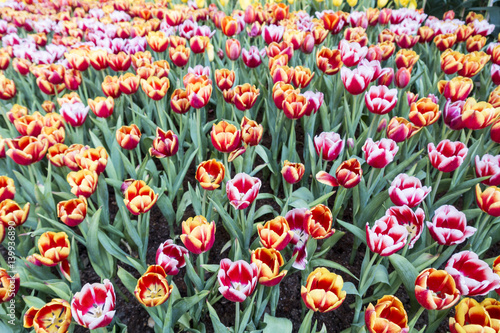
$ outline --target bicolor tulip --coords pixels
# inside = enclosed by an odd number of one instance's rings
[[[180,269],[186,266],[185,256],[189,253],[187,249],[181,246],[174,244],[174,240],[168,239],[159,246],[156,253],[156,258],[155,260],[156,264],[162,267],[166,275],[176,275],[179,273]]]
[[[479,184],[476,184],[476,201],[480,209],[489,215],[497,217],[500,216],[500,188],[493,186],[488,187],[483,193]]]
[[[15,184],[13,179],[6,176],[0,176],[0,202],[1,202],[7,199],[14,199],[16,191]]]
[[[389,256],[403,248],[406,244],[408,236],[408,230],[404,226],[400,225],[394,216],[385,215],[385,216],[375,221],[374,225],[370,229],[368,221],[366,224],[366,237],[368,246],[372,252],[376,253],[382,256]]]
[[[226,191],[230,204],[236,209],[244,209],[248,207],[256,198],[259,192],[260,188],[262,184],[260,178],[252,177],[245,173],[238,173],[230,180],[226,184]]]
[[[170,106],[173,112],[180,114],[184,114],[188,112],[190,110],[191,106],[187,92],[185,89],[176,89],[172,94],[170,101]]]
[[[439,107],[431,98],[426,97],[420,99],[416,102],[411,104],[410,108],[409,119],[412,123],[419,127],[428,126],[432,124],[438,120],[441,114]]]
[[[0,303],[6,303],[13,299],[19,291],[20,283],[20,278],[19,274],[10,275],[6,269],[0,267]]]
[[[287,220],[283,217],[279,216],[267,222],[264,225],[260,224],[257,225],[257,229],[259,236],[261,244],[266,248],[271,248],[280,251],[286,247],[293,237],[294,233],[290,229]]]
[[[363,59],[364,59],[369,49],[365,46],[361,46],[358,42],[350,42],[346,40],[341,40],[339,44],[339,48],[342,62],[345,66],[349,67],[356,66]]]
[[[500,114],[500,107],[493,107],[490,103],[484,102],[478,102],[472,97],[467,99],[462,111],[462,121],[467,128],[474,130],[483,129],[489,126],[497,119]]]
[[[87,212],[87,201],[84,196],[79,198],[71,199],[66,201],[62,201],[57,204],[57,211],[59,219],[65,224],[70,227],[74,227],[80,224],[85,219]]]
[[[491,326],[493,326],[491,318],[487,311],[487,309],[475,300],[471,298],[464,298],[455,308],[455,316],[449,319],[449,328],[451,333],[475,332],[488,333],[493,333],[498,332]]]
[[[376,301],[378,303],[374,306],[370,303],[366,309],[365,314],[365,319],[366,329],[371,333],[385,333],[389,332],[398,333],[408,333],[409,330],[408,325],[408,316],[401,301],[396,297],[391,295],[387,295]]]
[[[479,155],[475,155],[475,171],[478,178],[489,176],[491,176],[490,178],[482,181],[482,183],[488,186],[500,186],[500,155],[493,156],[489,154],[484,154],[480,160]]]
[[[234,95],[233,99],[233,103],[239,111],[245,111],[251,109],[254,105],[260,93],[259,89],[256,88],[255,85],[251,85],[248,83],[244,83],[246,84],[236,86],[233,90]]]
[[[157,265],[151,265],[146,271],[138,280],[134,292],[136,299],[143,305],[147,307],[153,307],[161,305],[168,300],[174,287],[169,285],[165,275],[167,275],[162,267]]]
[[[446,99],[450,99],[452,103],[459,100],[466,100],[473,88],[473,83],[471,79],[458,76],[448,81],[443,80],[439,81],[438,86],[439,91]]]
[[[217,276],[219,284],[219,291],[227,300],[234,302],[243,302],[246,298],[252,294],[256,286],[259,276],[259,270],[256,264],[252,263],[250,264],[242,260],[238,260],[233,262],[229,259],[222,259],[220,263],[220,268]]]
[[[33,254],[32,257],[36,265],[40,266],[41,265],[52,267],[57,265],[67,259],[70,253],[70,242],[68,236],[65,232],[44,232],[40,237],[38,241],[38,248],[39,254],[37,253]]]
[[[322,204],[318,204],[310,209],[310,218],[308,218],[304,226],[305,230],[312,238],[317,239],[325,239],[331,236],[335,233],[335,229],[332,228],[333,222],[333,216],[331,210],[326,206]]]
[[[305,166],[301,163],[292,163],[287,160],[283,163],[283,167],[281,171],[283,177],[286,182],[290,184],[294,184],[300,181],[302,178],[304,174],[305,170]]]
[[[403,226],[407,228],[408,233],[411,237],[409,245],[410,250],[414,246],[415,242],[419,239],[424,229],[424,224],[425,214],[422,208],[417,208],[415,212],[407,206],[403,205],[404,206],[397,206],[389,208],[386,212],[386,215],[395,217],[398,223]]]
[[[153,206],[156,202],[158,198],[158,194],[154,193],[153,189],[147,185],[144,181],[140,180],[134,180],[127,188],[123,193],[124,197],[124,202],[129,211],[134,215],[139,215],[148,212]]]
[[[343,65],[341,54],[340,50],[333,50],[323,47],[317,51],[316,58],[316,63],[319,69],[324,73],[328,75],[333,75],[338,73]]]
[[[225,121],[222,121],[218,123],[213,125],[211,133],[211,141],[214,147],[219,151],[225,153],[229,153],[233,151],[240,146],[241,142],[241,132],[237,128],[237,127]]]
[[[450,129],[455,130],[460,130],[466,127],[462,120],[462,111],[466,101],[459,100],[452,103],[451,100],[447,100],[443,110],[443,118],[444,122]]]
[[[83,150],[79,153],[75,155],[75,160],[78,166],[82,169],[93,171],[97,173],[98,175],[104,171],[107,165],[108,155],[104,147],[98,147],[96,148],[91,148]]]
[[[223,68],[224,69],[219,69],[215,70],[215,82],[217,87],[222,91],[227,90],[232,88],[235,81],[235,73],[234,71]]]
[[[377,86],[372,86],[365,94],[365,103],[369,111],[375,114],[383,115],[388,113],[394,109],[398,101],[397,96],[397,89],[390,89],[385,85],[381,85]]]
[[[432,222],[426,222],[427,226],[432,237],[438,244],[450,246],[462,243],[476,232],[476,228],[467,225],[467,219],[465,214],[454,207],[450,205],[444,205],[435,210]]]
[[[35,332],[55,332],[59,333],[66,332],[70,326],[72,313],[70,305],[66,300],[60,299],[53,299],[40,308],[30,307],[23,316],[23,328],[33,328]],[[56,331],[52,330],[56,327]]]
[[[214,221],[209,223],[204,216],[198,215],[200,216],[191,217],[185,221],[182,222],[182,234],[180,238],[183,243],[189,251],[195,254],[200,254],[209,251],[212,247],[215,241],[215,237],[216,227]]]
[[[13,200],[9,199],[6,199],[0,202],[0,222],[2,222],[5,227],[12,226],[16,227],[20,226],[25,223],[28,217],[30,209],[30,204],[28,201],[21,209],[21,206]]]
[[[279,251],[273,248],[268,248],[262,247],[252,251],[251,257],[251,262],[257,266],[259,274],[258,281],[262,285],[270,287],[274,286],[280,283],[287,273],[286,269],[280,272],[280,267],[284,266],[284,261],[282,256]]]
[[[392,162],[399,149],[396,142],[391,139],[387,139],[383,138],[379,141],[375,142],[370,138],[368,138],[362,148],[364,152],[365,158],[367,164],[375,168],[383,168]]]
[[[375,73],[373,68],[368,66],[361,65],[356,68],[352,70],[346,67],[342,67],[341,72],[341,77],[343,84],[345,88],[350,94],[354,95],[358,95],[365,91],[368,86],[372,80]]]
[[[429,194],[432,189],[431,187],[423,186],[421,182],[418,178],[402,173],[395,177],[391,184],[388,190],[390,198],[394,205],[401,206],[406,205],[411,208],[418,206],[425,198]]]
[[[91,330],[108,326],[111,322],[115,314],[115,309],[116,297],[112,283],[108,279],[104,279],[103,283],[85,284],[81,290],[74,295],[71,304],[71,312],[74,320],[80,325]]]
[[[241,127],[241,138],[243,142],[247,145],[252,146],[256,146],[261,142],[263,134],[263,125],[259,124],[253,120],[248,119],[247,117],[243,117],[240,127]]]
[[[447,139],[442,141],[436,147],[433,142],[428,144],[428,149],[429,159],[432,166],[442,172],[451,172],[457,169],[463,162],[467,154],[468,150],[464,143],[459,141],[453,142]]]
[[[88,99],[88,105],[92,111],[97,117],[106,118],[107,118],[112,115],[114,107],[114,99],[110,97],[107,97],[107,98],[99,96],[100,97],[96,97],[93,101],[92,99]]]
[[[306,285],[301,287],[301,296],[306,306],[313,311],[322,313],[331,311],[337,309],[344,301],[347,295],[346,291],[342,290],[343,286],[343,280],[341,276],[334,273],[330,272],[324,267],[319,267],[310,273],[306,281]]]
[[[431,310],[441,310],[450,308],[460,300],[461,293],[456,287],[455,281],[451,275],[445,270],[437,270],[433,268],[428,268],[421,272],[418,276],[415,282],[415,296],[420,305],[426,309]]]
[[[219,162],[214,159],[200,163],[197,169],[195,177],[200,183],[200,185],[203,189],[212,191],[220,187],[220,184],[224,178],[225,174],[225,168],[223,163]]]
[[[94,171],[84,169],[76,172],[70,172],[67,176],[67,181],[71,187],[71,191],[74,195],[79,196],[81,195],[87,198],[91,196],[95,191],[97,187],[98,178],[98,174]]]
[[[134,124],[128,126],[123,126],[116,130],[116,139],[119,145],[124,149],[128,150],[132,150],[137,147],[140,141],[141,136],[141,132],[138,127]]]

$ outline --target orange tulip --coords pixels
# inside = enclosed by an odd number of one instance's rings
[[[421,98],[416,102],[412,103],[410,107],[409,120],[414,124],[419,127],[428,126],[432,124],[438,120],[441,114],[439,110],[439,106],[435,103],[429,98]]]
[[[130,184],[124,192],[124,202],[130,212],[134,215],[139,215],[147,212],[151,209],[158,199],[158,195],[154,193],[154,192],[144,181],[140,180],[135,180]]]
[[[151,48],[154,51],[160,53],[166,51],[169,45],[169,38],[165,32],[161,31],[153,31],[149,32],[146,38],[148,44]]]
[[[55,111],[55,105],[52,101],[46,100],[41,105],[43,109],[46,113],[50,113]]]
[[[459,301],[460,297],[460,293],[456,286],[455,281],[451,275],[445,270],[437,270],[432,267],[421,272],[418,276],[415,282],[415,295],[417,300],[421,306],[429,310],[440,310],[449,308]]]
[[[19,274],[16,273],[15,275],[11,276],[6,269],[0,267],[0,304],[8,302],[13,299],[19,290],[20,284],[20,279]]]
[[[138,75],[134,75],[133,73],[128,72],[123,75],[122,75],[118,78],[118,82],[119,90],[123,93],[127,95],[131,95],[137,92],[141,79],[142,78]]]
[[[18,139],[10,139],[6,140],[7,145],[9,148],[6,153],[15,163],[22,165],[29,165],[37,162],[41,160],[45,155],[47,151],[48,147],[48,141],[45,139],[39,139],[35,137],[29,136],[24,136]]]
[[[45,139],[49,142],[48,143],[49,148],[58,143],[63,143],[65,139],[65,131],[64,127],[43,127],[41,132],[38,138],[41,139],[39,140]]]
[[[87,149],[75,155],[75,160],[78,165],[81,169],[84,169],[96,172],[98,174],[102,173],[105,169],[107,164],[108,159],[108,155],[104,147],[93,148]]]
[[[197,169],[195,177],[200,183],[200,185],[203,189],[212,191],[220,187],[220,183],[223,181],[225,174],[225,168],[222,163],[213,159],[211,160],[205,161],[200,164]]]
[[[111,76],[107,75],[101,85],[102,90],[105,95],[113,98],[116,99],[121,95],[121,92],[118,77],[114,76]]]
[[[255,264],[258,268],[259,272],[258,282],[265,286],[271,287],[276,285],[280,283],[287,273],[286,269],[280,272],[280,267],[284,265],[284,261],[282,256],[279,251],[272,248],[269,249],[264,247],[262,247],[252,251],[251,262]]]
[[[98,117],[105,118],[107,118],[112,115],[114,107],[114,99],[111,97],[107,97],[98,96],[100,97],[96,97],[93,101],[92,99],[88,99],[88,104],[93,113]]]
[[[500,216],[500,188],[493,186],[488,187],[483,193],[479,184],[476,184],[476,201],[480,209],[489,215],[497,217]]]
[[[83,196],[87,198],[91,196],[95,191],[97,186],[98,178],[98,174],[94,171],[84,169],[79,171],[73,172],[68,173],[67,178],[68,183],[71,187],[71,191],[74,195],[79,196]]]
[[[479,73],[484,67],[491,57],[484,52],[473,52],[466,54],[462,60],[462,68],[458,72],[459,75],[467,77],[472,77]]]
[[[25,204],[22,209],[14,200],[8,199],[4,199],[0,204],[0,222],[2,222],[5,227],[14,226],[12,227],[17,227],[25,223],[29,214],[30,206],[29,202]]]
[[[165,60],[160,60],[153,62],[153,64],[152,64],[155,70],[155,72],[154,76],[156,76],[160,78],[167,77],[168,77],[170,71],[170,67],[169,63]]]
[[[174,286],[169,286],[164,269],[158,265],[148,266],[147,270],[138,280],[134,292],[136,299],[142,304],[147,307],[154,307],[162,304],[167,301],[171,294]]]
[[[14,180],[6,176],[0,176],[0,202],[1,202],[7,199],[14,199],[16,191]]]
[[[493,333],[497,332],[492,326],[491,318],[485,308],[475,300],[471,298],[464,298],[455,308],[455,317],[450,318],[449,323],[449,328],[452,333]]]
[[[463,106],[462,113],[462,121],[467,128],[475,130],[485,128],[491,125],[500,115],[500,107],[494,108],[490,103],[484,102],[477,102],[474,97],[469,97],[466,101],[465,105]]]
[[[455,33],[457,36],[457,42],[461,42],[465,41],[473,34],[474,30],[474,29],[473,25],[469,24],[465,25],[463,25],[459,26],[455,32]]]
[[[294,70],[294,74],[292,80],[295,87],[300,88],[306,88],[310,83],[315,74],[316,73],[311,73],[311,70],[302,66],[296,66]]]
[[[14,120],[14,125],[21,136],[33,136],[35,137],[39,135],[44,125],[43,122],[43,118],[39,112],[36,112],[30,115],[23,116]]]
[[[333,75],[339,72],[343,64],[341,57],[340,50],[336,49],[337,50],[331,50],[323,46],[316,54],[316,63],[319,69],[323,72],[328,75]]]
[[[287,118],[292,119],[299,119],[303,117],[306,113],[308,109],[309,100],[303,95],[296,91],[292,91],[287,94],[282,104],[284,113]]]
[[[8,100],[12,98],[16,95],[17,90],[14,81],[8,79],[2,74],[0,74],[0,99],[4,100]]]
[[[231,16],[226,16],[222,19],[221,23],[221,27],[222,31],[226,36],[230,37],[234,36],[237,33],[239,29],[237,20]]]
[[[466,43],[466,48],[468,52],[480,51],[485,45],[486,43],[486,37],[480,35],[477,35],[467,38]]]
[[[406,332],[404,330],[408,331],[408,316],[401,301],[396,296],[386,295],[377,301],[377,303],[374,307],[370,302],[365,312],[365,321],[367,330],[371,333]]]
[[[85,219],[87,211],[87,202],[84,196],[76,199],[71,199],[67,201],[62,201],[57,204],[58,217],[60,218],[63,223],[71,227],[74,227],[80,224]]]
[[[416,62],[419,60],[419,56],[415,51],[407,49],[400,49],[396,54],[396,58],[395,62],[398,69],[402,67],[409,69],[411,71]]]
[[[427,26],[420,26],[418,30],[419,42],[422,43],[428,43],[434,39],[435,33],[433,29]]]
[[[29,308],[24,315],[23,322],[23,327],[28,328],[34,328],[34,331],[39,333],[46,332],[66,332],[70,325],[72,320],[71,309],[70,305],[66,300],[60,299],[53,299],[51,301],[39,309],[34,307]],[[53,330],[55,327],[56,331]]]
[[[76,163],[75,156],[81,152],[83,150],[89,149],[91,147],[87,146],[84,146],[80,144],[73,144],[65,150],[63,159],[66,166],[73,171],[77,171],[81,169],[80,168],[78,164]]]
[[[250,146],[255,146],[259,144],[262,139],[263,133],[263,126],[254,121],[247,118],[248,117],[243,117],[240,127],[241,127],[241,135],[242,141],[246,144]]]
[[[237,127],[224,121],[218,123],[213,125],[211,133],[211,140],[214,147],[219,151],[225,153],[229,153],[236,149],[240,145],[241,141],[241,132],[237,128]]]
[[[442,52],[445,50],[453,47],[457,40],[457,35],[452,33],[448,33],[450,34],[442,34],[435,36],[433,41],[436,45],[437,48]]]
[[[438,82],[438,89],[440,93],[447,99],[451,99],[452,103],[458,100],[465,100],[468,96],[472,90],[473,86],[473,82],[470,78],[466,78],[458,76],[459,77],[455,77],[449,81],[442,80]]]
[[[156,101],[161,100],[166,94],[170,86],[170,81],[165,77],[160,79],[160,78],[154,76],[150,76],[147,80],[141,79],[141,86],[146,95],[152,99]]]
[[[267,222],[264,225],[260,224],[257,225],[257,229],[260,239],[262,245],[267,248],[272,248],[278,251],[280,251],[284,249],[292,239],[294,235],[294,232],[290,230],[287,220],[283,217],[279,216]]]
[[[48,148],[47,157],[52,164],[57,167],[61,167],[65,165],[64,160],[64,156],[68,148],[68,146],[64,144],[60,143],[57,143],[52,146]]]
[[[38,264],[51,267],[54,266],[67,259],[70,253],[70,242],[68,236],[65,232],[44,232],[40,237],[38,241],[38,246],[39,254],[37,253],[33,254],[33,258]]]
[[[119,145],[124,149],[131,150],[137,147],[140,141],[141,136],[141,132],[138,127],[134,124],[128,126],[123,126],[116,130],[116,139]]]
[[[310,209],[311,217],[308,221],[305,227],[308,234],[315,239],[324,239],[329,237],[333,235],[336,231],[332,228],[333,220],[333,216],[331,211],[326,205],[319,204]]]
[[[179,114],[183,114],[188,112],[191,107],[188,96],[187,91],[184,89],[176,89],[173,93],[170,100],[170,104],[172,111]]]
[[[378,36],[378,42],[380,43],[388,41],[390,42],[394,42],[396,38],[396,34],[390,30],[389,29],[385,29],[381,31]]]
[[[219,69],[215,70],[215,82],[218,88],[222,91],[227,90],[232,88],[235,80],[235,73],[234,71],[223,68],[224,69]]]
[[[250,83],[244,83],[246,84],[236,86],[233,90],[234,95],[233,100],[234,104],[238,110],[245,111],[251,109],[254,105],[260,93],[258,89],[253,85],[248,84]]]
[[[500,302],[493,298],[485,298],[480,304],[486,311],[490,317],[491,322],[490,323],[492,328],[497,332],[500,330]]]
[[[310,273],[307,279],[306,286],[301,286],[301,296],[306,306],[313,311],[328,312],[337,309],[344,301],[346,297],[346,291],[342,290],[343,284],[343,280],[341,276],[330,272],[324,267],[319,267]]]
[[[199,215],[199,216],[192,217],[182,222],[182,235],[180,236],[181,240],[186,248],[191,252],[195,254],[200,254],[210,250],[214,244],[216,227],[213,221],[209,223],[204,216]]]

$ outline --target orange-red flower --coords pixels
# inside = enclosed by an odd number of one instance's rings
[[[304,174],[305,170],[305,166],[301,163],[292,163],[287,160],[283,163],[283,167],[281,171],[283,177],[285,181],[291,184],[293,184],[299,182],[302,178]]]
[[[21,136],[33,136],[35,137],[39,135],[44,125],[43,122],[43,118],[39,112],[36,112],[30,115],[23,116],[14,120],[14,125]]]
[[[485,333],[493,333],[498,332],[492,326],[492,322],[490,316],[484,307],[475,300],[471,298],[464,298],[455,308],[455,316],[449,319],[449,328],[452,333],[472,333],[476,332]]]
[[[106,51],[102,49],[98,49],[90,51],[88,55],[90,63],[94,69],[99,70],[106,69],[108,66],[107,55],[108,55]]]
[[[188,96],[187,91],[184,89],[176,89],[172,94],[170,101],[170,106],[172,110],[176,113],[181,114],[187,113],[191,107]]]
[[[337,309],[342,304],[345,299],[347,294],[346,291],[342,290],[343,286],[343,280],[341,276],[330,272],[325,267],[319,267],[310,273],[307,279],[306,286],[301,286],[301,296],[306,306],[313,311],[328,312]]]
[[[160,78],[167,77],[169,77],[168,76],[170,72],[170,67],[169,63],[165,60],[160,60],[153,62],[153,64],[152,64],[155,70],[155,74],[154,75]]]
[[[48,148],[47,157],[52,164],[57,167],[61,167],[65,165],[64,160],[64,156],[68,148],[68,146],[64,144],[60,143],[57,143],[52,146]]]
[[[160,265],[153,265],[148,267],[147,271],[138,279],[134,292],[136,299],[142,304],[147,307],[154,307],[162,304],[167,301],[171,294],[174,287],[168,284],[165,271]]]
[[[95,171],[85,170],[81,170],[74,172],[70,172],[67,176],[67,181],[71,187],[71,191],[74,195],[79,196],[83,196],[87,198],[91,196],[95,192],[97,185],[98,179],[98,175]]]
[[[130,95],[136,93],[139,87],[140,82],[142,78],[138,75],[134,75],[133,73],[128,72],[123,75],[120,76],[118,80],[119,90],[123,93],[127,95]]]
[[[271,287],[277,285],[284,278],[287,273],[286,269],[280,272],[280,267],[284,265],[284,261],[282,255],[276,249],[270,248],[261,247],[253,251],[251,257],[251,262],[255,264],[259,271],[259,275],[258,282],[265,286]]]
[[[436,46],[441,52],[452,47],[453,47],[457,40],[457,35],[453,33],[448,33],[450,34],[444,34],[436,35],[433,40]]]
[[[105,118],[107,118],[112,115],[114,107],[114,99],[111,97],[107,97],[98,96],[100,97],[96,97],[93,101],[92,99],[88,99],[88,104],[93,113],[98,117]]]
[[[170,157],[176,154],[178,150],[179,146],[178,138],[173,131],[169,130],[165,132],[157,126],[156,136],[152,144],[152,146],[149,150],[150,155],[159,158]]]
[[[467,77],[472,77],[479,73],[484,67],[489,60],[490,60],[491,56],[482,51],[480,52],[477,51],[466,54],[462,60],[462,68],[458,72],[459,75]]]
[[[34,328],[34,331],[39,333],[46,332],[66,332],[70,325],[72,320],[71,309],[70,305],[66,300],[60,299],[52,299],[51,301],[39,309],[34,307],[29,308],[24,315],[23,322],[23,328]],[[56,331],[52,330],[56,327]]]
[[[250,146],[255,146],[259,144],[262,139],[263,133],[263,125],[259,124],[253,120],[248,119],[247,117],[243,117],[240,127],[241,127],[241,135],[242,141],[246,144]]]
[[[437,270],[432,267],[421,272],[418,276],[415,282],[415,296],[420,305],[429,310],[440,310],[449,308],[459,301],[460,297],[460,293],[456,286],[455,281],[451,275],[445,270]]]
[[[416,62],[419,60],[419,56],[415,51],[407,49],[400,49],[396,54],[396,58],[395,62],[398,69],[402,67],[409,69],[411,71]]]
[[[0,304],[8,302],[15,297],[18,292],[20,285],[20,279],[19,274],[12,275],[12,276],[8,274],[7,270],[3,268],[0,268]]]
[[[237,33],[239,29],[237,20],[231,16],[226,16],[222,19],[221,24],[221,29],[224,34],[225,35],[229,37],[233,36]]]
[[[75,160],[77,164],[80,168],[96,172],[98,174],[102,173],[105,169],[107,164],[108,159],[108,155],[104,147],[99,147],[95,148],[91,148],[84,150],[79,153],[75,155]]]
[[[433,29],[427,26],[420,26],[418,30],[419,42],[422,43],[428,43],[434,39],[435,33]]]
[[[30,206],[29,202],[25,204],[22,209],[14,200],[8,199],[4,199],[0,204],[0,222],[2,222],[5,227],[11,226],[16,227],[21,225],[25,223],[29,214]]]
[[[500,115],[500,108],[494,108],[490,103],[484,102],[477,102],[474,97],[469,97],[466,101],[465,105],[463,106],[462,113],[462,121],[465,126],[470,129],[476,130],[485,128],[491,125]]]
[[[197,81],[188,84],[186,90],[188,97],[189,103],[193,108],[198,109],[205,107],[208,103],[210,99],[213,89],[211,84],[206,82],[202,76]]]
[[[447,99],[451,99],[452,103],[458,100],[466,100],[472,90],[473,86],[473,82],[470,78],[466,78],[458,76],[459,77],[455,77],[449,81],[442,80],[438,82],[438,89],[440,93]]]
[[[468,38],[467,37],[466,44],[466,48],[468,52],[472,52],[479,51],[485,46],[486,42],[486,37],[480,35],[476,35]]]
[[[147,212],[151,209],[158,199],[158,195],[154,193],[154,192],[144,181],[140,180],[135,180],[130,184],[124,192],[124,202],[130,212],[134,215],[139,215]]]
[[[420,98],[417,102],[412,103],[410,107],[409,120],[414,124],[419,127],[428,126],[432,124],[438,120],[441,114],[439,110],[439,106],[430,99],[430,98]]]
[[[22,165],[29,165],[37,162],[41,160],[45,155],[47,151],[48,147],[48,142],[45,138],[40,139],[30,136],[24,136],[18,139],[7,139],[6,142],[9,148],[6,153],[15,163]]]
[[[70,253],[70,242],[68,236],[65,232],[44,232],[40,237],[38,241],[38,248],[40,254],[36,253],[32,256],[36,263],[42,265],[52,267],[67,259]]]
[[[4,100],[8,100],[12,98],[16,95],[17,90],[14,81],[8,79],[2,74],[0,74],[0,99]]]
[[[16,191],[14,180],[6,176],[0,176],[0,202],[1,202],[7,199],[14,199]]]
[[[220,187],[220,183],[223,181],[225,174],[225,168],[223,163],[219,162],[214,159],[200,163],[197,169],[195,177],[199,181],[202,188],[206,190],[214,190]]]
[[[90,59],[88,54],[86,51],[79,49],[74,49],[69,52],[64,54],[65,57],[72,69],[75,69],[79,71],[83,71],[87,70],[90,65]]]
[[[57,204],[57,208],[58,216],[63,223],[71,227],[74,227],[78,225],[85,219],[87,212],[87,201],[84,196],[79,198],[71,199],[66,201],[62,201]]]
[[[323,47],[316,53],[316,63],[319,69],[323,72],[328,75],[333,75],[339,72],[341,67],[342,67],[343,63],[341,59],[341,55],[340,50],[336,49],[337,50],[333,50]]]
[[[457,42],[461,42],[465,41],[473,34],[474,30],[474,28],[472,24],[468,24],[466,25],[462,25],[457,28],[455,32],[455,33],[457,36]]]
[[[182,222],[182,235],[180,236],[181,240],[187,249],[191,252],[195,254],[200,254],[205,252],[211,249],[214,243],[216,227],[213,221],[209,223],[204,216],[199,215],[199,216],[192,217]]]
[[[476,201],[480,209],[489,215],[497,217],[500,216],[500,188],[495,186],[491,186],[487,188],[483,191],[478,183],[476,186]]]
[[[154,76],[150,76],[147,80],[141,79],[141,85],[142,89],[146,94],[150,98],[156,101],[161,100],[166,94],[170,86],[170,82],[168,78],[164,77],[160,78]]]
[[[312,73],[310,69],[302,66],[296,66],[294,70],[294,74],[292,80],[293,83],[295,87],[299,88],[303,88],[307,87],[310,83],[315,74],[316,73]]]
[[[169,51],[169,55],[172,62],[178,67],[183,67],[188,63],[190,54],[190,49],[189,49],[182,45],[178,45],[180,46],[174,47],[176,48],[170,47]]]
[[[272,248],[278,251],[280,251],[284,249],[292,239],[294,235],[293,231],[290,230],[287,220],[283,216],[279,216],[267,222],[264,225],[260,224],[257,225],[257,228],[261,243],[264,247],[268,248]]]
[[[245,111],[251,109],[254,105],[260,93],[258,89],[253,85],[248,84],[250,83],[244,83],[246,84],[236,86],[233,90],[234,95],[233,98],[233,103],[238,110]]]
[[[365,312],[365,321],[367,330],[371,333],[406,332],[408,331],[408,316],[401,301],[397,297],[390,295],[386,295],[377,301],[377,303],[374,307],[370,302]]]
[[[43,109],[46,113],[49,113],[54,112],[55,108],[55,104],[52,101],[46,100],[41,105]]]
[[[119,145],[124,149],[131,150],[137,147],[140,141],[141,136],[141,132],[138,127],[134,124],[128,126],[123,126],[116,130],[116,139]]]
[[[307,220],[307,225],[305,225],[306,232],[315,239],[324,239],[329,237],[333,235],[336,231],[332,228],[333,220],[333,216],[331,211],[326,205],[319,204],[310,209],[311,214],[311,218]]]
[[[283,110],[286,117],[290,119],[299,119],[303,117],[306,113],[308,109],[309,103],[308,99],[297,91],[293,90],[285,96],[284,100],[282,104]]]
[[[121,95],[120,85],[119,84],[119,80],[117,76],[111,76],[107,75],[101,85],[102,90],[105,95],[113,98],[116,99]]]
[[[150,31],[147,36],[146,39],[148,44],[154,52],[162,52],[166,51],[169,45],[169,37],[165,32],[161,31]]]
[[[236,149],[240,145],[241,141],[241,132],[237,128],[237,127],[225,121],[222,121],[216,124],[214,123],[212,128],[211,135],[211,140],[214,147],[219,151],[225,153],[229,153]]]
[[[232,88],[235,80],[235,72],[231,70],[224,68],[223,69],[219,69],[215,70],[215,82],[218,88],[222,91],[227,90]]]

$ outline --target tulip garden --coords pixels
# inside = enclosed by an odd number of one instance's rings
[[[487,9],[446,8],[438,17],[426,13],[433,6],[416,0],[240,1],[100,0],[6,0],[0,4],[0,332],[64,333],[69,332],[262,332],[308,332],[379,333],[413,332],[500,333],[500,37]]]

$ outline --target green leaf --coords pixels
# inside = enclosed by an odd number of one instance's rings
[[[419,273],[413,265],[404,257],[396,253],[388,257],[392,265],[395,269],[398,275],[401,279],[405,287],[410,298],[415,299],[415,294],[414,290],[415,286],[415,281]]]
[[[325,267],[332,268],[338,270],[339,270],[347,274],[356,279],[358,278],[354,275],[354,274],[350,272],[350,270],[343,266],[342,265],[330,260],[318,258],[319,259],[313,259],[311,262],[312,267]]]
[[[338,219],[337,218],[337,223],[338,223],[349,231],[354,234],[354,236],[361,240],[365,245],[366,243],[366,232],[360,228],[354,225],[347,222],[342,221]]]
[[[313,317],[314,311],[309,309],[308,313],[307,314],[304,318],[302,323],[299,329],[298,333],[310,333],[311,329],[312,315]]]
[[[215,333],[227,333],[231,331],[220,321],[220,320],[215,310],[209,302],[206,302],[209,312],[209,313],[213,328]]]
[[[206,298],[210,291],[204,290],[190,297],[184,297],[178,300],[173,304],[172,309],[172,319],[171,323],[174,324],[179,320],[179,318],[187,312],[194,306]]]
[[[266,323],[266,327],[264,329],[262,333],[274,333],[278,332],[283,333],[290,333],[293,331],[293,327],[292,323],[289,319],[270,316],[268,313],[266,313],[263,322]]]
[[[196,272],[190,260],[189,261],[189,257],[186,253],[186,255],[184,255],[186,263],[186,272],[190,280],[195,286],[195,288],[199,291],[203,290],[203,283],[201,279]]]

